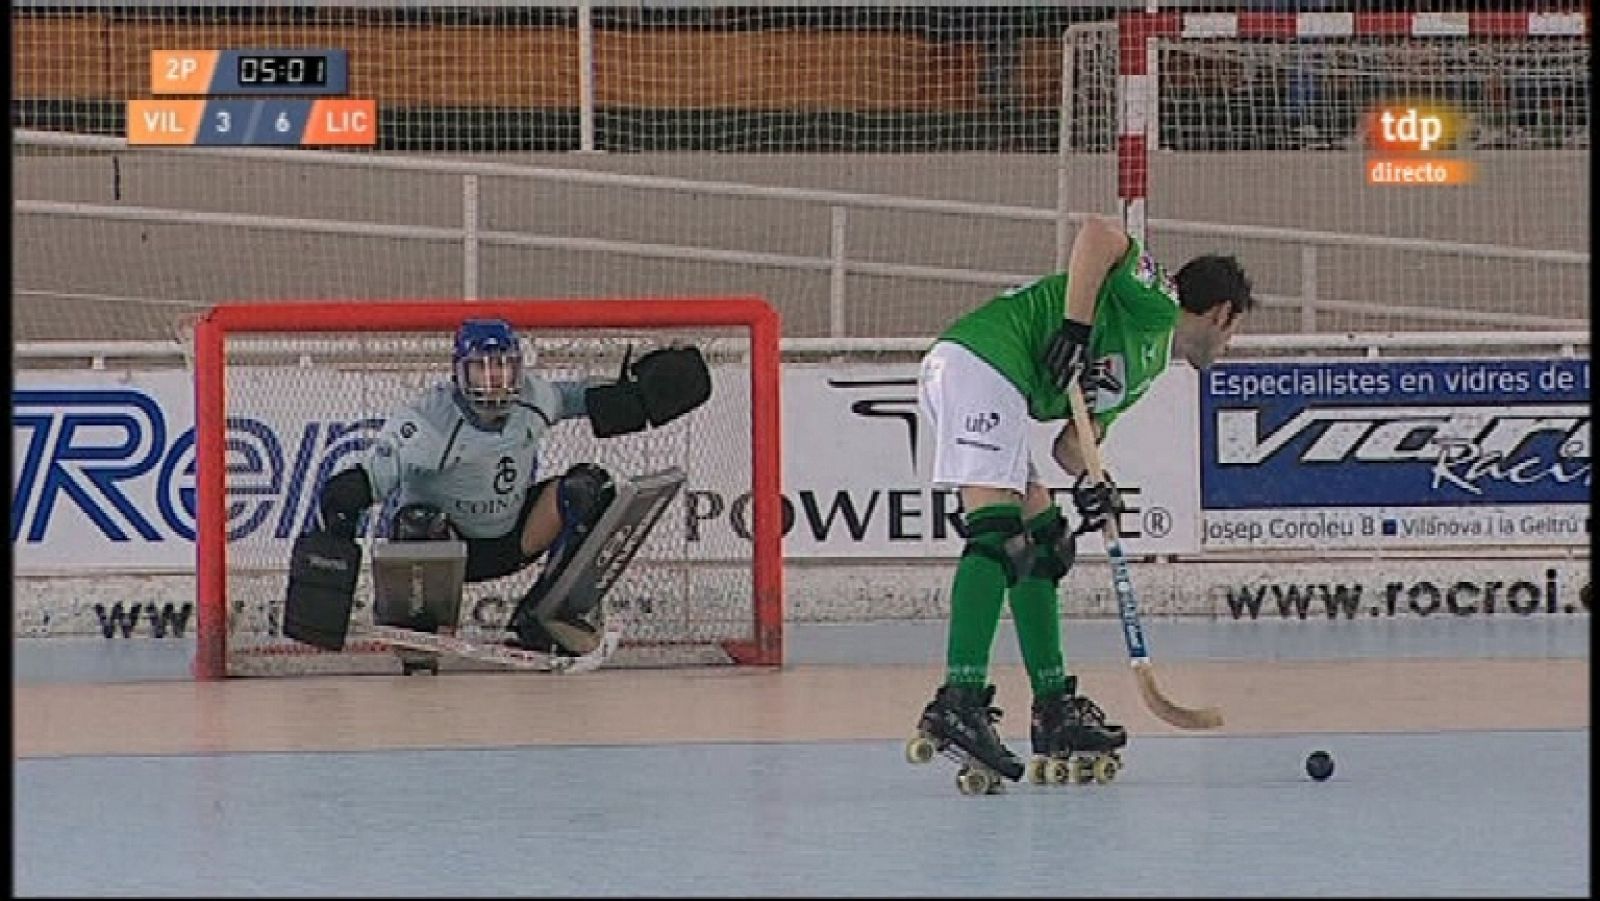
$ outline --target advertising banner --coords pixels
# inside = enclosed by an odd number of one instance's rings
[[[1589,360],[1574,359],[1456,359],[1452,360],[1357,360],[1221,363],[1204,373],[1200,392],[1201,488],[1205,548],[1389,548],[1422,546],[1587,545],[1590,474]]]
[[[785,516],[792,519],[784,550],[789,557],[956,557],[965,543],[957,531],[960,509],[956,491],[931,487],[932,437],[918,416],[916,363],[898,365],[835,367],[789,366],[783,379]],[[1116,423],[1104,446],[1104,458],[1129,507],[1121,523],[1129,553],[1179,553],[1197,551],[1199,521],[1194,370],[1177,365],[1155,382],[1148,394]],[[1058,506],[1070,512],[1072,479],[1054,462],[1050,450],[1062,423],[1033,423],[1029,451],[1042,481],[1056,493]],[[1081,553],[1100,553],[1099,537],[1087,536],[1080,540]]]
[[[13,465],[11,536],[16,569],[20,574],[42,570],[177,571],[193,569],[194,495],[193,387],[187,371],[162,370],[123,372],[17,372],[12,393]]]
[[[192,571],[195,491],[192,379],[182,370],[127,371],[18,371],[13,394],[12,543],[19,573]],[[953,492],[935,491],[926,483],[932,452],[918,422],[914,364],[785,368],[783,384],[785,554],[805,558],[952,557],[960,554],[959,506]],[[229,432],[229,531],[238,565],[267,566],[287,558],[288,544],[313,516],[317,485],[358,456],[384,419],[371,413],[423,386],[420,380],[346,372],[297,372],[292,397],[274,372],[265,368],[231,373],[229,390],[242,413],[233,416]],[[1180,365],[1159,380],[1144,400],[1117,423],[1104,450],[1130,508],[1122,522],[1130,553],[1185,553],[1200,547],[1194,372]],[[716,372],[717,394],[702,412],[708,441],[689,453],[689,478],[674,515],[694,554],[719,559],[748,539],[749,502],[747,417],[734,409],[747,404],[743,371]],[[1039,424],[1032,437],[1035,463],[1066,509],[1070,480],[1049,457],[1056,426]],[[1083,552],[1098,552],[1098,539],[1085,538]]]

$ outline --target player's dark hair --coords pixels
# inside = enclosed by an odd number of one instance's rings
[[[1204,314],[1222,302],[1233,302],[1229,322],[1254,307],[1251,282],[1235,257],[1210,254],[1193,258],[1176,273],[1175,278],[1180,304],[1183,309],[1194,314]]]

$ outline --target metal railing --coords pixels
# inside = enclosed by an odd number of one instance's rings
[[[1059,234],[1097,214],[1049,208],[631,174],[506,163],[390,155],[346,154],[289,149],[188,147],[168,153],[256,161],[459,176],[461,187],[461,225],[428,226],[28,199],[14,201],[16,215],[81,218],[459,243],[462,259],[461,299],[479,300],[482,247],[523,247],[660,259],[746,264],[828,274],[828,339],[847,339],[848,275],[863,275],[1005,287],[1032,281],[1039,273],[1019,273],[854,259],[850,254],[850,213],[861,210],[923,212],[1025,222],[1054,223]],[[824,256],[758,252],[668,243],[617,240],[483,228],[478,194],[484,177],[767,200],[826,206],[829,212],[828,253]],[[1586,330],[1588,320],[1525,314],[1398,305],[1394,303],[1327,298],[1318,293],[1318,252],[1327,247],[1364,247],[1504,261],[1532,261],[1561,266],[1588,267],[1590,254],[1582,252],[1153,218],[1146,225],[1154,232],[1268,241],[1299,248],[1299,294],[1258,294],[1262,306],[1299,309],[1303,331],[1315,331],[1318,310],[1406,316],[1417,320],[1555,330]],[[129,149],[122,138],[17,130],[13,146],[91,152],[117,152]],[[1065,242],[1058,242],[1056,266],[1064,266]]]

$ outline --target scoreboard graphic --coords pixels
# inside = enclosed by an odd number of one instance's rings
[[[342,97],[348,90],[349,75],[348,54],[342,49],[291,49],[211,50],[191,51],[157,50],[150,52],[151,98],[127,100],[127,142],[139,146],[202,146],[375,147],[378,123],[375,100]]]

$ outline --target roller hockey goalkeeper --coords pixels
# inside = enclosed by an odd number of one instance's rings
[[[356,539],[363,514],[381,498],[384,504],[376,532],[374,622],[383,635],[444,636],[412,642],[424,650],[469,651],[453,634],[459,609],[460,585],[504,578],[543,560],[545,565],[506,623],[505,651],[471,650],[514,665],[520,653],[582,658],[605,648],[604,597],[683,480],[679,471],[619,482],[593,463],[575,463],[561,475],[539,480],[541,446],[550,428],[565,419],[586,418],[597,437],[608,438],[666,424],[700,407],[710,396],[710,374],[699,351],[691,347],[664,348],[642,355],[613,382],[548,381],[524,370],[520,341],[507,322],[469,319],[456,333],[451,380],[436,385],[390,417],[361,461],[326,480],[320,495],[321,528],[300,536],[293,551],[285,606],[284,635],[329,650],[344,647],[362,553]],[[397,587],[393,575],[422,573]],[[424,553],[418,543],[441,545]]]

